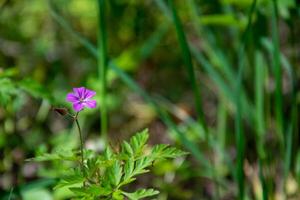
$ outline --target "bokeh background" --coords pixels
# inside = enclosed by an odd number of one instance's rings
[[[98,108],[91,110],[85,109],[80,116],[86,147],[102,151],[104,144],[101,135],[101,110],[104,106],[108,113],[108,131],[109,143],[116,148],[120,142],[141,129],[149,127],[151,144],[168,143],[190,152],[187,157],[158,163],[153,168],[152,174],[140,177],[131,187],[150,186],[158,189],[162,192],[155,198],[160,200],[211,199],[223,200],[238,199],[299,199],[300,163],[299,138],[299,60],[300,10],[296,0],[105,0],[105,27],[99,26],[99,9],[97,0],[0,0],[0,199],[50,200],[72,198],[68,189],[53,190],[52,187],[60,176],[71,167],[68,163],[47,162],[43,163],[27,162],[26,159],[49,152],[63,152],[67,149],[76,149],[79,144],[78,136],[71,120],[58,115],[52,108],[65,107],[72,109],[65,99],[66,95],[74,87],[84,86],[97,91]],[[97,49],[101,44],[99,33],[106,31],[107,57],[107,81],[106,100],[102,103],[101,61]]]

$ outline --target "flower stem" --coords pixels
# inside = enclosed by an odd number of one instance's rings
[[[83,149],[83,141],[81,129],[78,121],[78,116],[79,112],[78,111],[74,117],[74,119],[76,123],[78,130],[80,138],[80,146],[81,162],[81,166],[82,172],[84,175],[84,164]]]

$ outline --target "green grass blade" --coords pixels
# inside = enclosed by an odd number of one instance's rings
[[[97,49],[87,40],[75,31],[72,28],[69,23],[67,23],[63,17],[59,15],[57,11],[56,11],[52,5],[50,5],[50,13],[54,20],[68,33],[73,37],[89,51],[92,55],[97,57],[98,53]]]
[[[252,5],[248,14],[248,23],[242,39],[242,43],[238,53],[239,64],[238,75],[236,85],[236,94],[235,99],[236,104],[235,127],[236,136],[237,150],[237,162],[236,166],[237,172],[236,171],[238,186],[238,198],[239,200],[243,200],[245,197],[245,185],[244,168],[245,146],[245,139],[243,126],[242,119],[242,109],[240,94],[241,96],[242,80],[243,73],[245,66],[245,62],[244,64],[245,56],[245,47],[251,31],[252,20],[252,16],[255,10],[256,4],[256,0],[253,0],[253,1]]]
[[[212,65],[193,44],[189,44],[191,52],[195,58],[197,62],[201,65],[208,74],[209,76],[215,83],[220,90],[220,91],[233,105],[235,102],[235,97],[234,90],[236,79],[234,78],[229,78],[227,79],[231,81],[231,83],[226,82],[219,72],[215,69]],[[242,105],[244,108],[243,113],[243,117],[247,118],[250,124],[253,124],[254,120],[254,114],[253,105],[251,105],[246,95],[242,89],[241,99],[242,97]],[[162,0],[155,0],[155,2],[159,8],[165,15],[167,19],[171,22],[172,22],[172,17],[169,10],[168,9]],[[225,55],[220,52],[219,51],[220,56],[219,60],[223,60],[221,65],[225,65],[229,67],[228,61],[224,61],[225,57],[223,56]],[[235,74],[230,72],[232,77]]]
[[[260,181],[262,189],[262,198],[263,200],[267,200],[268,198],[268,190],[265,178],[263,172],[263,166],[262,168],[265,158],[265,151],[263,143],[264,143],[264,136],[266,132],[265,124],[264,107],[264,82],[266,75],[265,71],[266,73],[265,63],[263,62],[263,58],[261,52],[257,51],[255,54],[255,86],[254,84],[255,90],[255,98],[256,122],[255,124],[257,137],[256,148],[258,153],[259,173]]]
[[[189,8],[190,8],[191,16],[197,34],[199,38],[205,38],[205,40],[200,41],[202,42],[201,46],[207,53],[210,60],[214,60],[215,63],[217,63],[219,68],[224,74],[231,83],[233,85],[236,75],[233,70],[227,58],[224,53],[223,49],[219,47],[216,43],[216,37],[214,33],[208,28],[201,26],[200,27],[199,20],[201,12],[195,1],[196,0],[188,0]]]
[[[101,119],[100,117],[101,123],[101,134],[105,142],[107,141],[108,118],[106,102],[107,84],[107,52],[107,38],[106,33],[105,12],[105,0],[98,0],[98,17],[99,21],[98,28],[98,58],[97,56],[98,64],[98,70],[100,81],[100,93],[101,103],[100,107]]]
[[[255,86],[254,84],[255,90],[255,104],[256,124],[255,122],[256,131],[258,139],[257,144],[258,142],[258,153],[261,159],[264,157],[263,142],[263,137],[266,131],[265,125],[264,108],[264,90],[265,70],[266,72],[265,66],[263,62],[263,58],[261,52],[257,51],[255,57]]]
[[[258,164],[259,166],[259,176],[262,188],[262,200],[268,200],[268,194],[269,194],[267,185],[265,177],[263,173],[262,161],[260,159]]]
[[[227,117],[226,100],[221,97],[220,98],[220,102],[218,106],[217,121],[217,131],[218,135],[217,138],[220,148],[221,154],[222,154],[226,151],[225,149],[226,143],[226,139],[227,121]],[[220,159],[221,164],[224,160],[224,156],[223,155]]]
[[[289,68],[290,70],[288,74],[289,74],[291,87],[291,92],[290,96],[291,102],[291,107],[290,116],[289,125],[288,129],[286,133],[285,154],[284,171],[284,185],[286,185],[287,179],[291,169],[291,163],[295,161],[292,159],[296,159],[296,155],[294,158],[293,153],[293,148],[296,144],[297,145],[295,141],[299,140],[298,139],[298,136],[297,136],[299,132],[298,127],[298,110],[297,95],[297,91],[296,74],[291,66]]]
[[[220,90],[221,94],[232,103],[234,104],[235,102],[235,95],[233,90],[233,86],[231,87],[222,77],[208,61],[192,44],[191,46],[191,50],[196,59],[201,65],[208,74],[209,76],[215,83]],[[246,95],[245,95],[242,90],[241,99],[243,108],[243,117],[244,117],[249,120],[250,125],[253,121],[254,112],[252,106],[247,99]]]
[[[282,94],[282,71],[280,63],[280,58],[279,41],[279,37],[277,19],[278,18],[277,13],[277,1],[273,0],[272,23],[272,38],[274,46],[273,53],[273,68],[275,72],[275,110],[276,122],[279,139],[280,139],[282,143],[284,139],[283,132],[284,125],[283,124],[283,115]]]
[[[173,0],[169,0],[169,5],[171,10],[173,22],[175,26],[179,43],[182,51],[182,56],[184,60],[185,64],[186,70],[189,76],[189,79],[191,83],[194,94],[195,101],[195,105],[199,120],[199,121],[206,129],[206,124],[202,107],[202,102],[200,93],[200,89],[197,83],[193,65],[192,63],[192,59],[189,47],[186,38],[183,28],[177,13]]]
[[[163,23],[157,29],[143,44],[139,49],[139,53],[142,60],[143,60],[150,56],[150,55],[153,51],[157,45],[158,45],[162,38],[166,33],[169,28],[169,24]]]

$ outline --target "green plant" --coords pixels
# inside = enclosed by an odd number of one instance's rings
[[[65,177],[62,177],[55,187],[55,189],[66,187],[70,189],[74,194],[75,197],[88,200],[89,199],[109,199],[120,200],[125,198],[125,196],[129,199],[136,200],[155,195],[159,193],[157,190],[150,188],[144,189],[139,189],[133,192],[129,192],[124,189],[124,186],[134,182],[136,180],[137,176],[149,172],[149,168],[157,161],[162,159],[175,158],[186,154],[186,153],[173,147],[171,147],[165,144],[161,144],[151,147],[146,144],[148,140],[148,130],[147,129],[138,133],[131,138],[129,142],[124,141],[121,145],[119,150],[114,151],[109,145],[102,154],[94,151],[86,149],[83,150],[83,155],[84,159],[83,166],[83,170],[81,170],[82,165],[78,169],[78,162],[81,165],[81,157],[79,151],[74,151],[67,153],[59,153],[47,154],[30,159],[32,161],[47,161],[51,160],[68,161],[74,163],[74,167],[69,171]]]

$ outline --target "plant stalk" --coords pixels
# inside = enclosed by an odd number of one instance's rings
[[[78,116],[79,112],[78,111],[74,117],[74,119],[76,123],[78,130],[80,138],[80,146],[81,162],[81,168],[83,175],[84,173],[84,163],[83,148],[83,141],[81,129],[78,121]]]

